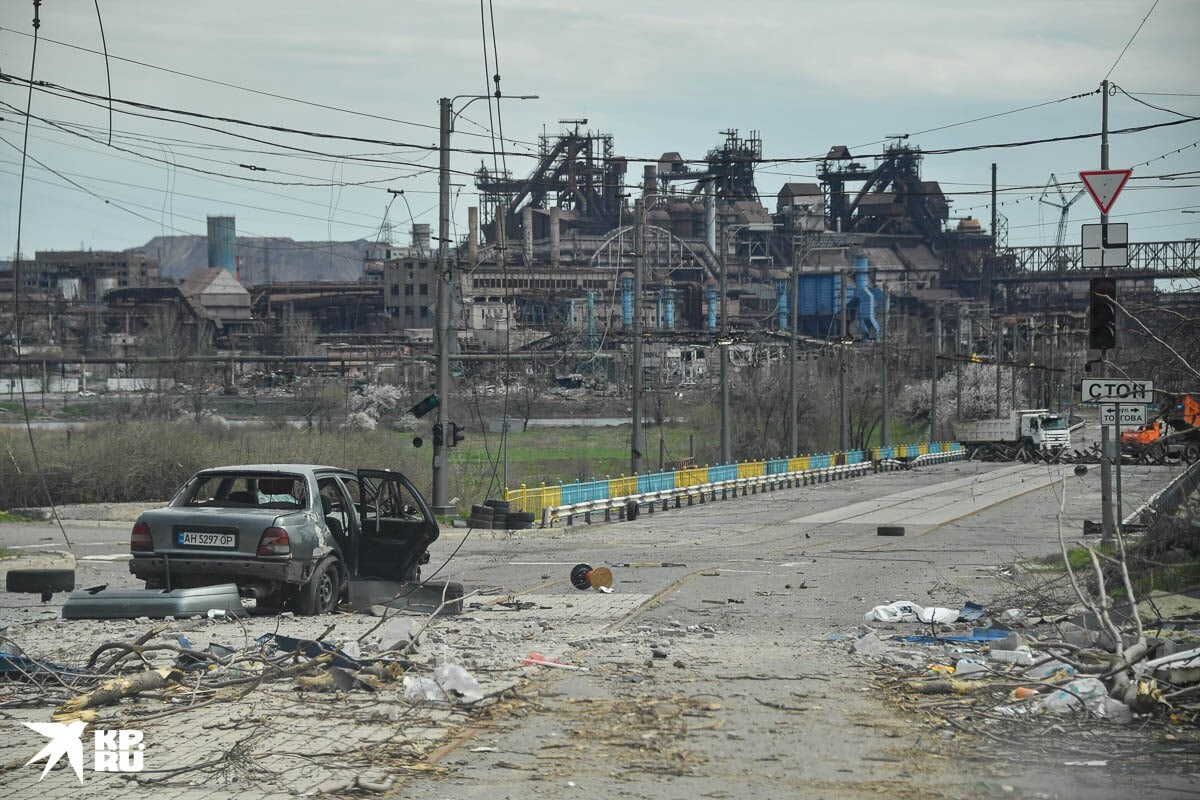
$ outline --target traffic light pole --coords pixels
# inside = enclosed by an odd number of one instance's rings
[[[452,98],[440,98],[439,103],[440,108],[439,139],[439,239],[436,288],[436,332],[437,336],[436,389],[438,403],[435,425],[442,435],[434,437],[432,453],[432,507],[436,514],[448,514],[455,510],[448,505],[449,488],[448,455],[446,440],[449,426],[448,411],[450,388],[450,358],[451,274],[448,251],[450,195],[449,156],[452,104]]]

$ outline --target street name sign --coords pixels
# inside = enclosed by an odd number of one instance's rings
[[[1118,411],[1119,413],[1119,425],[1124,428],[1144,425],[1147,419],[1146,404],[1100,404],[1100,421],[1102,425],[1118,425]]]
[[[1108,214],[1119,194],[1133,172],[1129,168],[1120,170],[1107,170],[1085,171],[1079,173],[1081,180],[1102,214]]]
[[[1106,223],[1104,224],[1085,224],[1081,226],[1082,268],[1119,268],[1128,266],[1128,223]]]
[[[1116,402],[1134,404],[1143,403],[1147,404],[1153,401],[1153,381],[1146,381],[1123,379],[1083,379],[1081,389],[1081,402],[1092,403],[1112,403]]]

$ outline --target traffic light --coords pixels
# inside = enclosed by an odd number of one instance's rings
[[[439,403],[438,397],[434,394],[430,394],[410,408],[409,412],[419,419],[431,410],[437,407]]]
[[[443,424],[439,422],[435,422],[432,427],[433,442],[435,448],[440,448],[444,446]]]
[[[1091,278],[1089,290],[1089,345],[1090,349],[1105,350],[1116,348],[1117,319],[1116,292],[1116,279],[1111,277]]]
[[[451,447],[456,446],[463,441],[465,428],[453,422],[450,422],[452,437],[450,444]]]

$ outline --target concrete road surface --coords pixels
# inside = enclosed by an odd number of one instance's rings
[[[1068,466],[951,463],[657,512],[633,522],[502,533],[447,530],[433,548],[431,569],[446,561],[438,575],[479,591],[466,615],[437,623],[438,643],[428,657],[466,662],[485,680],[505,680],[513,687],[482,716],[450,716],[417,729],[370,714],[361,696],[322,700],[338,719],[311,703],[288,705],[288,715],[266,718],[266,730],[289,729],[301,740],[255,751],[263,774],[243,773],[232,783],[199,771],[153,787],[154,797],[285,797],[343,785],[347,774],[337,767],[355,741],[373,747],[372,779],[389,779],[384,796],[490,800],[589,796],[653,798],[1080,797],[1192,797],[1193,763],[1143,747],[1134,758],[1079,759],[1045,743],[973,735],[900,706],[900,695],[847,648],[870,607],[899,599],[957,608],[970,599],[998,614],[992,599],[1013,594],[1001,568],[1057,551],[1060,522],[1070,539],[1078,539],[1085,519],[1100,519],[1098,469],[1076,478]],[[259,719],[284,695],[266,691],[147,725],[148,759],[204,759],[185,744],[209,736],[208,752],[219,752],[238,731],[221,733],[221,721]],[[146,625],[37,621],[54,615],[55,605],[9,595],[0,606],[8,638],[48,652],[72,636],[90,644],[115,635],[130,637]],[[22,766],[38,744],[14,720],[44,718],[49,710],[23,709],[0,727],[1,791],[12,796],[78,797],[80,788],[70,771],[56,770],[39,785],[39,768]],[[128,527],[68,524],[82,586],[103,582],[134,585],[121,558]],[[61,534],[50,525],[3,525],[0,541],[25,553],[63,549]],[[1138,466],[1124,471],[1125,510],[1129,512],[1170,478],[1173,468]],[[579,562],[611,566],[616,581],[611,596],[571,588],[568,573]],[[285,621],[291,635],[316,635],[331,624],[354,633],[369,626],[362,614]],[[100,773],[86,776],[88,797],[126,797],[129,781]],[[1060,728],[1062,739],[1102,740],[1106,723],[1092,720]],[[420,764],[394,762],[391,747],[425,741]],[[532,652],[560,660],[566,667],[532,667],[518,663]],[[878,537],[878,525],[904,525],[904,537]],[[245,637],[278,623],[253,618]],[[189,634],[215,636],[224,629],[206,628]]]

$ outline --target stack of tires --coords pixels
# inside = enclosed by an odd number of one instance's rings
[[[535,517],[534,512],[514,511],[510,511],[507,518],[507,526],[508,530],[522,530],[532,528]]]
[[[472,505],[469,526],[476,529],[491,529],[494,523],[493,510],[490,506],[476,504]]]
[[[499,499],[489,499],[484,501],[484,505],[490,508],[492,512],[492,529],[503,530],[507,528],[508,517],[510,510],[510,505],[507,500]]]
[[[500,499],[488,499],[482,504],[472,505],[469,524],[471,528],[481,529],[512,530],[528,529],[533,527],[534,517],[533,512],[512,511],[508,501]]]

